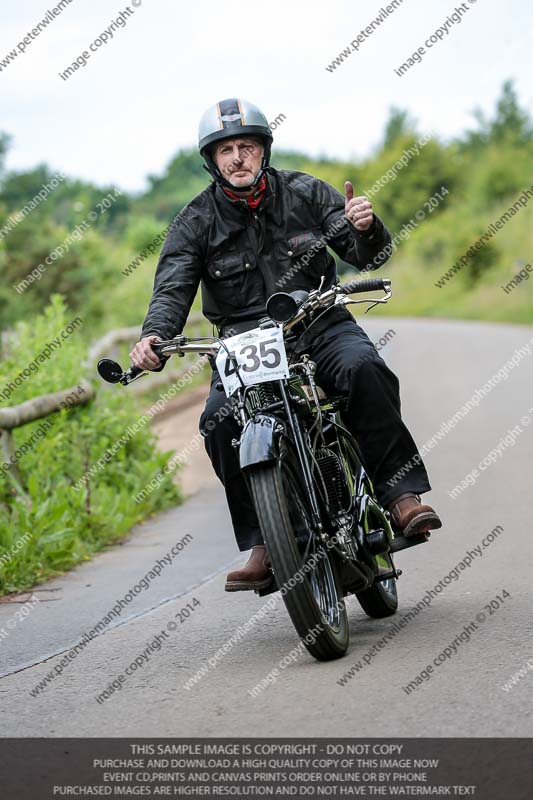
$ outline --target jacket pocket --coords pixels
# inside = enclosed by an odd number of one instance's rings
[[[245,253],[232,253],[210,260],[207,266],[207,273],[209,280],[209,288],[214,299],[222,306],[230,306],[233,310],[247,304],[247,287],[256,268],[255,260]]]
[[[286,280],[287,287],[291,289],[302,288],[317,288],[320,277],[325,274],[330,261],[326,247],[320,238],[311,230],[288,238],[280,250],[280,260]]]

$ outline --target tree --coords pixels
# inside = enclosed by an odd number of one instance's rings
[[[489,139],[495,143],[509,142],[514,143],[524,143],[533,139],[533,129],[527,111],[520,108],[517,95],[512,81],[508,80],[503,84],[501,96],[497,102],[495,116],[489,128]]]
[[[517,95],[512,80],[506,80],[503,85],[500,96],[496,104],[495,114],[492,120],[487,118],[481,109],[475,109],[472,114],[478,125],[477,130],[467,132],[464,139],[463,149],[476,150],[491,144],[502,145],[522,145],[530,143],[533,139],[533,127],[528,112],[520,107]]]
[[[9,147],[10,142],[10,138],[5,132],[0,132],[0,180],[3,173],[4,165],[4,161],[5,155]]]
[[[392,106],[389,110],[389,116],[385,125],[384,138],[382,148],[385,150],[393,146],[396,142],[399,139],[415,133],[416,125],[416,121],[409,114],[407,110]]]

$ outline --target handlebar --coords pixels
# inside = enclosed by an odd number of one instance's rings
[[[346,295],[365,292],[368,291],[377,291],[382,290],[387,292],[390,288],[391,282],[389,279],[377,278],[371,278],[367,279],[359,280],[356,279],[344,284],[339,285],[338,290]]]
[[[134,380],[142,374],[145,370],[132,364],[125,372],[124,374],[127,379],[128,383]],[[155,353],[153,346],[152,349]],[[154,354],[158,355],[157,353]]]
[[[326,308],[339,303],[344,304],[370,302],[372,306],[381,303],[385,303],[391,298],[391,279],[379,278],[357,279],[344,284],[335,285],[321,294],[319,290],[314,290],[310,292],[307,300],[303,302],[298,311],[292,318],[283,324],[283,332],[288,331],[311,312],[321,308]],[[173,339],[151,344],[151,350],[162,360],[162,356],[173,354],[183,355],[194,352],[214,356],[218,353],[220,339],[216,337],[202,337],[192,340],[185,336],[179,335]],[[123,371],[117,362],[104,358],[99,361],[97,368],[100,375],[103,379],[111,383],[121,383],[125,386],[147,373],[144,369],[131,365],[127,370]],[[386,292],[386,298],[362,300],[345,300],[344,296],[353,294],[381,290]]]
[[[347,304],[370,303],[369,310],[375,305],[388,302],[392,295],[390,279],[374,278],[370,279],[356,279],[345,284],[335,285],[321,294],[316,290],[310,293],[308,300],[301,305],[298,313],[283,325],[283,330],[288,331],[307,316],[309,312],[315,311],[320,308],[326,308],[337,303]],[[386,292],[385,298],[356,300],[345,300],[338,297],[375,290],[382,290]]]

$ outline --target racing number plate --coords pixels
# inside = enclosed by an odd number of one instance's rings
[[[263,329],[257,328],[228,338],[223,341],[233,357],[235,356],[243,383],[247,386],[279,379],[289,376],[289,372],[282,328],[273,328]],[[216,359],[216,363],[227,397],[231,396],[241,384],[234,365],[223,347],[220,347]]]

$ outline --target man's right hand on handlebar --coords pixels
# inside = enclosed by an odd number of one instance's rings
[[[156,342],[162,341],[161,337],[154,335],[146,336],[136,344],[129,355],[132,363],[137,367],[146,370],[156,370],[163,367],[163,363],[157,355],[152,351],[152,344]]]

